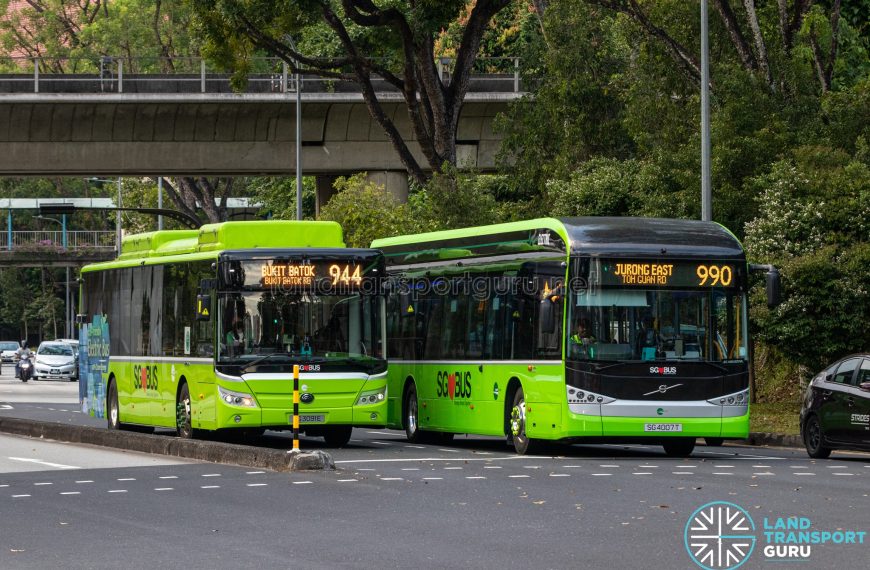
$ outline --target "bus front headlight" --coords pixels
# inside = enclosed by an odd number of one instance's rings
[[[369,391],[361,393],[355,405],[369,405],[382,402],[386,399],[386,386],[381,389],[374,391]]]
[[[236,392],[225,389],[218,385],[219,395],[222,401],[227,404],[232,406],[247,407],[256,407],[256,402],[251,394]]]

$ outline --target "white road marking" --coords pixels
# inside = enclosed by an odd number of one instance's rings
[[[732,472],[714,472],[711,474],[718,475],[734,475],[734,473]]]
[[[828,466],[828,469],[845,469],[848,467],[844,466]]]
[[[569,477],[572,475],[568,474],[556,473],[552,473],[548,475],[551,477]]]
[[[769,468],[772,466],[768,465],[752,465],[753,468]]]
[[[375,469],[367,468],[359,468],[355,470],[362,472],[366,472],[375,471]]]
[[[11,405],[5,404],[0,404],[0,410],[10,410],[14,409]]]
[[[502,467],[500,466],[485,466],[482,468],[487,469],[502,469]]]
[[[18,498],[31,497],[31,495],[27,494],[21,494],[19,495],[12,495],[12,498]]]
[[[207,485],[205,486],[201,486],[202,489],[213,489],[220,488],[220,486],[218,485]]]
[[[54,484],[51,482],[38,482],[33,484],[36,486],[39,486],[50,485]]]
[[[94,483],[94,481],[92,480],[81,480],[79,481],[75,481],[75,483],[79,484]]]
[[[358,480],[359,479],[352,478],[350,479],[338,479],[337,482],[357,482]]]
[[[266,472],[262,471],[249,471],[245,473],[249,475],[258,474],[263,474]]]
[[[659,468],[659,466],[657,465],[638,465],[638,467],[643,468]]]
[[[400,470],[405,471],[418,471],[421,469],[417,468],[403,468]]]
[[[58,493],[61,495],[79,495],[82,493],[75,491],[73,492],[64,492]]]
[[[203,474],[202,477],[220,477],[221,475],[222,474],[213,473],[211,474]]]
[[[756,472],[752,474],[756,476],[773,476],[776,474],[772,472]]]
[[[679,475],[694,475],[695,473],[696,472],[686,471],[673,471],[672,474]]]
[[[118,478],[117,481],[136,481],[136,479],[134,478]]]
[[[294,485],[301,484],[310,484],[313,482],[311,481],[294,481],[293,483]]]
[[[467,476],[465,477],[466,479],[475,480],[486,479],[486,477],[484,476]]]
[[[9,460],[31,463],[52,467],[60,469],[81,469],[81,467],[61,464],[44,461],[37,459],[30,458],[8,457]]]
[[[443,478],[439,477],[424,477],[423,480],[443,480]]]
[[[169,491],[174,490],[173,488],[155,488],[154,491]]]
[[[807,472],[796,472],[792,474],[796,476],[815,476],[815,473]]]
[[[265,483],[249,483],[245,485],[249,487],[267,486],[269,484]]]
[[[435,457],[425,457],[423,458],[398,458],[376,459],[365,459],[345,460],[335,461],[336,464],[373,463],[430,462],[454,462],[459,461],[455,458]],[[501,457],[489,458],[478,458],[470,457],[462,458],[461,461],[468,462],[488,462],[505,460],[514,461],[526,461],[533,460],[540,461],[543,457],[530,457],[514,455],[506,455]],[[552,457],[548,459],[558,459]]]
[[[393,436],[397,434],[381,431],[367,431],[366,433],[370,434],[383,435],[388,435]]]
[[[838,476],[854,476],[854,474],[853,473],[845,472],[835,472],[837,473],[833,473],[833,475]]]
[[[712,467],[717,468],[733,468],[736,466],[732,465],[715,465]]]
[[[425,446],[413,445],[406,445],[403,447],[407,448],[418,449],[425,449]]]
[[[592,473],[591,476],[612,476],[612,473]]]
[[[612,464],[600,464],[599,467],[604,468],[618,468],[619,466],[620,465]]]
[[[533,465],[531,466],[523,466],[524,468],[529,469],[540,469],[541,467],[542,466]]]
[[[126,493],[129,491],[121,489],[119,490],[112,490],[106,491],[109,493]]]
[[[159,479],[178,479],[178,477],[173,475],[174,476],[160,476]]]
[[[636,475],[651,475],[654,473],[650,472],[634,472],[631,474]]]
[[[528,475],[509,475],[509,478],[530,478],[530,476]]]
[[[371,443],[388,446],[392,445],[391,443],[385,442],[376,441],[372,441]]]
[[[403,478],[393,477],[389,477],[391,478],[380,478],[381,481],[399,481],[403,480]]]
[[[441,448],[437,450],[439,451],[451,453],[459,453],[459,450],[449,449]]]
[[[0,488],[5,488],[10,486],[7,484],[2,484],[4,485],[0,485]]]

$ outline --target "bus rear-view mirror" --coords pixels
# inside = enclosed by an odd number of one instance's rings
[[[781,301],[781,280],[779,271],[775,268],[771,268],[766,275],[766,283],[767,305],[771,309],[779,305]]]
[[[555,332],[555,310],[554,303],[548,298],[540,301],[539,318],[540,331],[547,334],[551,334]]]

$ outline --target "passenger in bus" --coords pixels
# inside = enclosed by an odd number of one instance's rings
[[[590,330],[588,319],[582,319],[577,322],[574,333],[570,336],[571,350],[572,355],[576,358],[594,358],[594,349],[593,345],[596,341]]]
[[[227,332],[226,339],[226,345],[228,353],[230,357],[238,356],[244,352],[245,344],[244,325],[241,321],[237,321],[231,329]]]
[[[640,328],[638,329],[636,342],[637,346],[636,354],[643,360],[654,360],[656,356],[659,344],[660,337],[654,327],[652,317],[646,316],[642,319]]]

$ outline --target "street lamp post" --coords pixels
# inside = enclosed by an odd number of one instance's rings
[[[65,315],[64,338],[71,338],[72,334],[71,302],[70,287],[70,269],[68,265],[65,268]],[[36,216],[37,219],[52,221],[61,225],[62,229],[62,246],[65,251],[68,245],[67,232],[67,217],[64,213],[61,220],[41,215]]]
[[[122,180],[120,176],[117,177],[117,208],[119,208],[116,213],[116,226],[117,236],[116,241],[118,257],[120,256],[122,251],[121,247],[122,235],[122,220],[120,207],[122,207]]]
[[[701,202],[701,220],[706,221],[712,221],[712,200],[710,162],[711,158],[710,139],[709,79],[709,54],[707,0],[701,0],[701,124],[701,187],[702,191]]]

